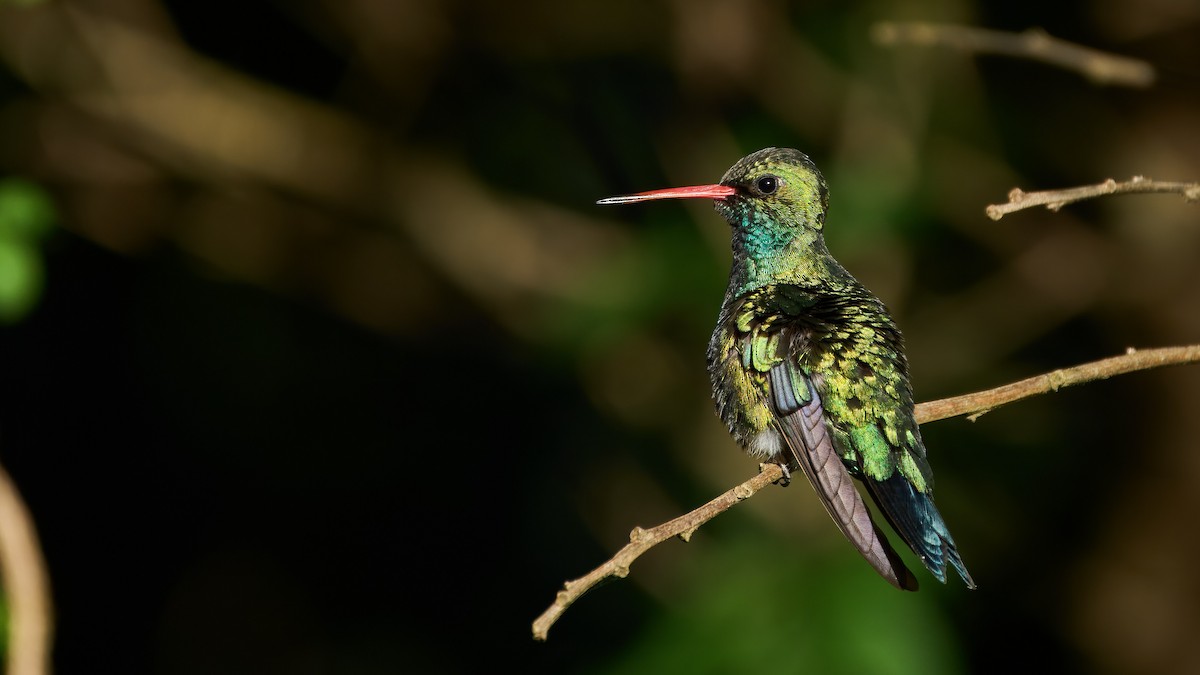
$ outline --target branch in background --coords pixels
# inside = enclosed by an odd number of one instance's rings
[[[412,243],[404,245],[476,299],[495,319],[516,333],[528,333],[528,322],[522,320],[533,298],[588,304],[595,287],[586,281],[628,244],[628,236],[611,222],[535,200],[517,198],[494,190],[460,160],[406,146],[346,111],[280,89],[197,54],[169,33],[164,36],[115,18],[96,3],[42,3],[26,11],[0,11],[0,64],[35,89],[109,123],[122,145],[176,173],[224,194],[226,186],[265,187],[352,217],[332,219],[341,227],[363,218],[392,226]],[[405,264],[403,282],[374,283],[354,300],[336,300],[338,310],[355,320],[372,304],[370,326],[391,324],[399,316],[421,316],[428,304],[428,294],[408,292],[415,278],[424,285],[424,265]],[[226,240],[240,230],[237,221],[206,215],[212,235],[179,237],[179,245],[239,276],[247,273],[231,247],[201,243]],[[391,263],[371,262],[373,272],[362,269],[361,259],[339,255],[301,274],[325,275],[347,263],[356,272],[330,278],[323,297],[344,299],[352,279],[392,273]],[[382,249],[371,230],[345,251]],[[297,245],[289,240],[274,244],[282,249]],[[101,235],[101,245],[121,246]]]
[[[1053,212],[1068,204],[1103,195],[1129,193],[1179,193],[1189,202],[1200,201],[1200,183],[1164,182],[1147,179],[1141,176],[1135,176],[1130,181],[1118,183],[1111,178],[1100,184],[1059,190],[1051,190],[1026,193],[1019,188],[1012,189],[1008,195],[1009,203],[986,206],[986,214],[994,220],[1000,220],[1004,215],[1020,210],[1037,206],[1045,206]]]
[[[50,672],[50,647],[53,631],[52,608],[46,567],[31,516],[11,478],[0,467],[0,576],[9,612],[7,652],[4,671],[10,675],[44,675]]]
[[[1154,68],[1144,61],[1107,53],[1054,38],[1040,29],[1032,28],[1020,33],[1011,33],[963,26],[920,22],[879,22],[871,27],[870,34],[877,44],[888,46],[907,44],[919,46],[944,46],[970,52],[997,54],[1040,61],[1065,69],[1078,72],[1097,84],[1148,87],[1154,82],[1156,75]]]
[[[1055,371],[985,391],[919,404],[914,415],[919,424],[964,415],[972,420],[1002,405],[1067,387],[1135,371],[1200,362],[1200,345],[1142,350],[1129,349],[1126,354]],[[630,566],[637,558],[654,546],[674,536],[687,541],[700,526],[782,477],[779,465],[762,463],[759,474],[726,492],[699,508],[651,529],[635,528],[630,535],[630,542],[612,558],[584,576],[565,583],[552,605],[532,623],[534,640],[545,641],[550,628],[573,603],[602,580],[612,577],[623,578],[628,575]]]

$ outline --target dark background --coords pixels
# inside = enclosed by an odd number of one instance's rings
[[[562,584],[609,558],[634,526],[662,523],[754,474],[712,414],[703,354],[728,273],[728,228],[704,203],[601,209],[597,197],[716,180],[739,156],[768,145],[800,147],[814,158],[831,184],[830,249],[889,305],[906,334],[918,400],[961,394],[1138,347],[1196,343],[1200,334],[1200,211],[1176,195],[1124,196],[989,221],[982,211],[1017,185],[1032,191],[1131,177],[1200,181],[1200,7],[1184,2],[777,2],[173,2],[123,1],[7,3],[0,6],[0,171],[46,189],[58,215],[37,249],[44,280],[30,310],[0,329],[0,457],[27,499],[45,548],[57,611],[56,672],[259,673],[525,672],[1004,673],[1037,668],[1060,673],[1181,673],[1199,670],[1200,582],[1193,568],[1200,549],[1200,373],[1190,367],[1138,373],[924,428],[944,512],[980,589],[922,578],[920,594],[897,594],[858,560],[803,485],[767,490],[701,529],[690,544],[667,542],[572,607],[540,645],[528,629]],[[1152,62],[1160,76],[1151,88],[1106,87],[1043,63],[871,42],[875,21],[920,19],[1018,31],[1038,25],[1055,36]]]

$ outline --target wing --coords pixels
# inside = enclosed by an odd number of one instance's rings
[[[790,384],[794,392],[806,387],[820,400],[823,425],[836,454],[855,478],[859,478],[883,515],[934,576],[944,583],[946,565],[953,566],[971,589],[975,586],[961,559],[947,527],[932,498],[933,477],[913,414],[913,404],[900,333],[880,302],[857,285],[847,289],[831,313],[827,303],[816,302],[798,312],[794,306],[803,291],[794,287],[775,288],[770,303],[760,303],[758,315],[772,317],[776,333],[774,353],[780,361],[771,365],[782,374],[768,378],[775,410],[780,413],[788,409],[786,396],[782,401],[775,393]],[[770,304],[772,311],[763,312],[761,304]],[[796,381],[809,375],[807,382]]]
[[[833,294],[780,283],[766,286],[727,305],[709,353],[729,349],[729,359],[713,371],[719,411],[744,446],[753,453],[781,457],[788,468],[801,468],[841,531],[880,574],[898,588],[915,590],[917,582],[873,521],[851,478],[860,479],[886,519],[938,579],[944,582],[946,565],[953,566],[971,588],[975,586],[932,499],[932,475],[912,412],[913,407],[900,335],[881,303],[859,286],[850,285]],[[725,386],[737,395],[721,394]],[[741,409],[729,403],[741,400]]]
[[[976,587],[959,555],[953,539],[933,500],[933,476],[913,413],[913,401],[900,333],[880,302],[865,292],[849,295],[841,307],[837,330],[824,333],[819,344],[792,348],[791,355],[808,357],[800,363],[807,372],[820,373],[826,420],[835,447],[853,475],[859,478],[885,518],[936,578],[944,583],[946,566],[953,566],[970,589]]]
[[[881,576],[900,589],[916,590],[918,584],[875,523],[857,490],[834,438],[819,383],[802,362],[811,335],[828,331],[828,327],[810,323],[819,298],[796,286],[772,285],[740,298],[728,298],[708,353],[719,412],[737,439],[752,453],[766,455],[793,469],[801,469],[839,529]]]
[[[783,357],[768,370],[769,400],[776,428],[784,439],[790,469],[799,467],[811,483],[824,507],[842,532],[881,576],[898,588],[915,591],[919,587],[917,581],[873,521],[829,435],[820,396],[810,378],[799,369],[794,359]]]

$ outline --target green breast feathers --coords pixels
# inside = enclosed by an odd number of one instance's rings
[[[912,417],[913,404],[899,332],[880,302],[865,292],[829,293],[827,289],[806,290],[796,285],[778,284],[764,286],[728,303],[709,346],[709,365],[720,415],[740,444],[751,454],[770,460],[786,450],[778,422],[794,406],[809,403],[815,390],[823,406],[825,424],[837,452],[853,476],[884,480],[898,471],[924,493],[932,481],[917,427]]]

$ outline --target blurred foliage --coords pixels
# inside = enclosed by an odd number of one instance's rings
[[[23,318],[37,300],[43,284],[43,271],[38,242],[49,231],[54,219],[53,209],[47,196],[38,186],[25,181],[9,179],[0,182],[0,322],[11,323]]]
[[[840,554],[819,558],[795,545],[760,536],[753,538],[731,532],[679,584],[679,597],[645,629],[632,646],[604,668],[605,672],[634,673],[686,672],[691,673],[729,673],[733,672],[854,674],[957,673],[965,670],[950,628],[931,595],[877,594],[859,578],[865,570],[853,555]]]
[[[0,659],[7,659],[9,654],[11,622],[10,607],[7,594],[0,593]]]
[[[1199,540],[1186,525],[1200,512],[1199,376],[1193,368],[1134,374],[923,430],[938,478],[938,501],[981,588],[973,593],[923,577],[921,594],[897,594],[854,557],[804,486],[765,491],[701,530],[691,545],[668,542],[570,609],[543,645],[529,640],[529,625],[563,582],[603,562],[637,525],[653,525],[688,510],[754,473],[713,415],[703,355],[728,274],[728,227],[704,204],[656,204],[606,211],[593,202],[610,194],[715,180],[740,156],[767,145],[796,146],[812,155],[831,183],[830,250],[890,307],[904,330],[918,399],[946,397],[1139,347],[1196,342],[1200,333],[1200,230],[1196,206],[1171,195],[1127,196],[987,221],[982,210],[1011,190],[1064,187],[1135,175],[1190,182],[1200,178],[1200,8],[1189,2],[776,2],[395,2],[378,0],[230,3],[60,1],[0,4],[0,173],[33,181],[8,184],[0,201],[0,297],[18,298],[0,337],[0,456],[28,500],[43,539],[58,607],[56,671],[210,673],[546,672],[1015,672],[1036,661],[1053,672],[1172,673],[1200,669],[1191,641],[1200,627]],[[1060,38],[1151,62],[1161,77],[1150,89],[1102,87],[1043,63],[872,43],[869,28],[879,20],[945,21],[1018,32],[1035,25]]]

